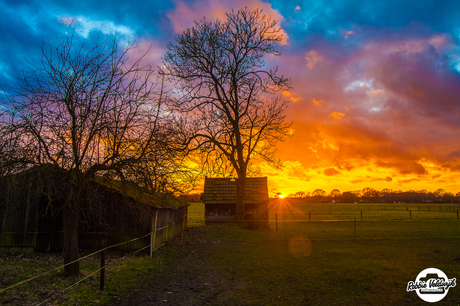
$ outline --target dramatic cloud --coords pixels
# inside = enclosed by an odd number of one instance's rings
[[[393,0],[377,2],[371,0],[355,1],[323,0],[299,1],[294,4],[288,1],[173,0],[136,3],[103,0],[99,2],[50,0],[42,3],[32,1],[0,2],[2,43],[0,47],[0,86],[13,86],[22,69],[39,60],[40,56],[38,47],[42,41],[50,42],[64,33],[69,22],[77,22],[79,37],[116,34],[122,44],[134,41],[137,48],[131,51],[130,58],[134,58],[150,50],[143,61],[159,67],[167,43],[174,40],[176,35],[205,16],[207,20],[225,19],[225,13],[247,7],[251,9],[260,8],[268,15],[277,20],[288,41],[278,48],[282,55],[266,57],[266,64],[271,67],[278,66],[280,74],[291,77],[293,88],[280,93],[280,97],[290,101],[286,120],[292,122],[292,136],[278,146],[278,157],[284,161],[284,167],[276,169],[264,164],[259,165],[263,175],[269,176],[270,187],[287,194],[320,188],[329,191],[335,188],[345,191],[365,188],[421,189],[432,190],[440,188],[456,193],[460,190],[456,183],[460,177],[460,47],[459,1],[399,1]]]
[[[198,21],[204,17],[208,20],[226,20],[226,12],[233,10],[237,11],[246,7],[249,9],[262,9],[264,14],[268,15],[280,22],[284,20],[283,16],[274,9],[270,3],[264,2],[257,0],[245,1],[247,0],[215,0],[191,1],[173,0],[175,7],[172,11],[167,14],[168,18],[173,22],[175,33],[181,33],[184,29],[194,26],[194,21]]]

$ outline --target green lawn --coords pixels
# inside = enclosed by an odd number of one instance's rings
[[[425,304],[414,292],[406,292],[407,282],[415,279],[419,272],[430,267],[441,269],[450,278],[460,278],[460,221],[457,216],[458,205],[400,204],[299,204],[291,203],[285,200],[270,203],[270,231],[243,230],[234,225],[213,225],[205,228],[209,235],[209,241],[218,240],[222,242],[205,255],[207,261],[211,261],[221,275],[246,285],[221,303],[227,305],[242,303],[266,305],[377,305],[402,305]],[[450,288],[449,294],[438,305],[456,305],[460,303],[460,287]],[[196,212],[195,220],[200,218]]]
[[[351,224],[346,222],[333,222],[291,223],[289,227],[280,228],[279,231],[250,231],[227,225],[214,225],[207,228],[209,241],[219,240],[222,242],[203,255],[216,268],[216,272],[231,281],[245,285],[230,297],[221,301],[221,305],[240,305],[242,300],[247,305],[409,305],[424,304],[414,292],[406,292],[407,283],[414,280],[420,271],[430,267],[441,269],[450,278],[460,278],[460,263],[453,258],[460,257],[460,223],[456,224],[444,221],[430,222],[425,226],[419,222],[388,221],[377,224],[370,222],[359,223],[361,229],[355,241],[350,233]],[[436,305],[457,305],[460,301],[460,287],[451,288],[447,296]]]
[[[107,305],[121,297],[141,295],[149,290],[166,301],[181,294],[190,300],[176,300],[176,305],[197,301],[208,305],[428,305],[413,292],[406,292],[407,283],[414,280],[420,271],[432,267],[440,269],[450,278],[460,278],[460,221],[457,217],[456,207],[447,205],[437,209],[432,205],[429,212],[427,205],[356,204],[316,204],[302,205],[283,202],[271,205],[270,230],[248,230],[231,223],[204,226],[204,205],[200,203],[190,205],[187,223],[195,228],[187,230],[183,238],[174,239],[166,246],[156,251],[152,259],[144,255],[113,265],[108,270],[106,291],[98,291],[98,273],[62,295],[58,291],[72,283],[71,279],[64,280],[56,273],[12,290],[0,295],[0,304],[23,305],[31,304],[56,296],[55,305]],[[60,264],[58,256],[40,258],[40,254],[19,256],[3,255],[0,267],[3,288]],[[450,289],[446,297],[435,305],[460,305],[460,284]],[[170,286],[172,279],[175,283],[201,284],[206,290],[191,291],[186,288]],[[83,264],[83,276],[89,275],[98,265],[97,258]],[[184,271],[198,271],[183,275]],[[363,220],[359,217],[362,209]],[[312,216],[325,216],[317,219]],[[412,211],[412,220],[408,215]]]

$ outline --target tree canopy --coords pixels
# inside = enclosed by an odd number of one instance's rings
[[[290,79],[277,75],[277,68],[268,68],[264,59],[266,55],[280,55],[275,47],[285,39],[275,21],[258,9],[254,10],[243,9],[236,12],[232,11],[226,14],[226,20],[210,22],[204,18],[178,36],[174,43],[168,44],[166,53],[163,58],[164,66],[160,72],[176,82],[176,91],[180,94],[173,105],[175,109],[186,114],[187,145],[192,150],[203,155],[205,162],[221,160],[220,166],[230,164],[238,179],[238,193],[237,216],[241,217],[244,213],[244,199],[245,181],[252,158],[260,158],[273,162],[274,158],[275,143],[284,139],[291,124],[284,122],[287,102],[272,94],[290,87]]]
[[[97,202],[97,198],[91,195],[92,186],[91,181],[96,175],[124,181],[131,181],[157,191],[164,191],[171,171],[177,169],[175,162],[179,157],[173,147],[174,138],[177,134],[173,129],[172,118],[162,108],[166,99],[162,84],[157,79],[150,65],[141,65],[142,57],[135,59],[129,58],[133,45],[121,48],[117,43],[116,37],[108,37],[102,40],[92,41],[75,37],[75,26],[70,26],[67,35],[59,39],[54,46],[43,43],[41,47],[41,62],[24,71],[22,78],[18,80],[18,88],[8,88],[8,104],[3,107],[8,119],[3,124],[1,133],[11,135],[7,144],[0,147],[1,152],[11,164],[20,163],[24,165],[49,164],[66,171],[70,193],[63,208],[64,246],[64,262],[68,263],[78,259],[78,221],[94,213],[80,211],[81,201]],[[79,273],[78,263],[66,266],[66,274],[75,275]],[[16,143],[14,156],[10,153]]]

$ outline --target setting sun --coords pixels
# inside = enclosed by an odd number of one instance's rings
[[[279,195],[279,198],[282,199],[284,198],[284,195]]]

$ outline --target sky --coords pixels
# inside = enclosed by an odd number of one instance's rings
[[[261,174],[269,177],[269,188],[285,194],[322,189],[328,192],[336,188],[343,192],[368,187],[379,189],[434,191],[439,188],[455,193],[460,191],[460,74],[460,1],[394,0],[327,1],[195,0],[134,1],[130,2],[117,0],[81,1],[48,0],[32,1],[0,0],[0,34],[0,86],[14,86],[16,77],[21,76],[21,71],[40,59],[40,43],[53,41],[64,34],[70,21],[74,20],[78,23],[77,32],[83,39],[93,34],[117,34],[120,43],[136,42],[138,54],[152,46],[147,58],[154,66],[159,66],[167,44],[186,28],[193,26],[193,22],[205,16],[208,20],[223,19],[226,12],[246,6],[250,9],[261,8],[264,13],[277,19],[286,37],[286,42],[278,47],[281,56],[267,59],[268,63],[279,67],[279,72],[292,79],[292,88],[281,95],[290,102],[286,119],[292,123],[292,136],[278,146],[277,157],[283,161],[284,167],[277,169],[262,163]]]

